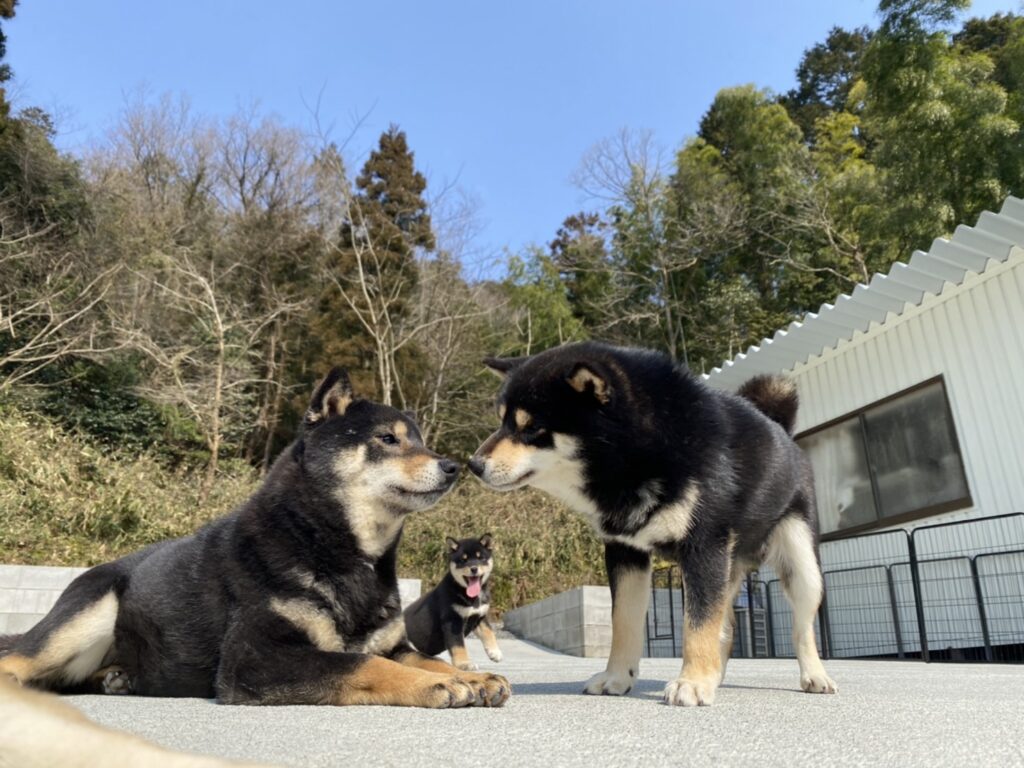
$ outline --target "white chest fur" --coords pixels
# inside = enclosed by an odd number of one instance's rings
[[[482,603],[477,606],[467,606],[457,605],[453,606],[454,610],[465,619],[473,616],[482,616],[486,615],[489,609],[489,603]]]

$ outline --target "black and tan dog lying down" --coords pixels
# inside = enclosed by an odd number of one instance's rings
[[[498,675],[463,671],[417,652],[406,642],[396,574],[396,550],[406,515],[432,506],[453,486],[459,465],[425,449],[416,424],[399,410],[354,397],[346,372],[336,368],[316,389],[304,419],[301,437],[284,451],[257,492],[237,510],[185,538],[164,542],[86,572],[70,585],[47,616],[25,635],[0,639],[0,670],[25,685],[57,691],[89,690],[156,696],[213,697],[230,704],[371,704],[427,707],[500,706],[510,697],[509,681]]]

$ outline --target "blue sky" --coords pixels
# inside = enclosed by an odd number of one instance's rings
[[[418,164],[435,186],[454,180],[480,203],[480,247],[490,253],[549,241],[565,216],[594,205],[569,180],[587,148],[625,126],[652,130],[661,143],[672,149],[695,132],[700,118],[719,88],[750,82],[782,92],[792,87],[802,51],[825,38],[831,26],[875,25],[875,2],[806,0],[689,2],[662,0],[519,0],[515,2],[398,0],[378,2],[179,0],[173,3],[132,0],[23,0],[7,29],[9,62],[15,70],[18,104],[37,104],[61,114],[61,144],[71,150],[100,137],[124,106],[126,94],[143,85],[153,92],[187,93],[198,113],[224,114],[253,99],[293,124],[310,125],[308,107],[322,90],[321,121],[335,124],[335,137],[345,139],[358,115],[366,118],[350,145],[358,162],[392,121],[405,129]],[[1022,10],[1017,0],[980,0],[972,6],[972,15]]]

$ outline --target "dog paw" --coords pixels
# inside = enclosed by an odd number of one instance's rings
[[[465,661],[459,663],[455,665],[458,670],[465,671],[474,671],[478,670],[478,666],[474,663],[470,661]]]
[[[101,685],[103,693],[107,695],[127,695],[133,693],[133,684],[131,679],[125,671],[119,667],[111,667],[105,672]]]
[[[815,673],[806,673],[801,675],[800,684],[801,689],[805,692],[812,693],[818,693],[833,694],[838,692],[838,685],[822,670]]]
[[[488,656],[493,662],[501,662],[503,658],[503,652],[498,648],[494,648],[490,649],[485,649]]]
[[[495,707],[500,707],[507,701],[511,694],[511,686],[509,682],[504,676],[488,673],[468,674],[459,675],[459,679],[472,686],[477,695],[476,706]]]
[[[710,706],[714,702],[717,686],[713,682],[705,680],[694,680],[683,678],[678,678],[667,685],[664,691],[663,698],[664,703],[674,706]]]
[[[456,676],[442,676],[441,681],[430,684],[423,692],[419,706],[430,708],[459,708],[479,704],[475,688]]]
[[[628,674],[618,674],[607,670],[593,676],[586,682],[583,692],[589,695],[626,695],[631,691],[635,678]]]

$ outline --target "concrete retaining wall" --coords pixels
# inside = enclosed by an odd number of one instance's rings
[[[48,612],[62,592],[75,577],[87,570],[83,568],[36,566],[0,565],[0,634],[21,633],[31,628]],[[403,607],[419,597],[421,593],[421,581],[417,579],[400,579],[399,586]]]
[[[608,587],[582,586],[505,613],[503,619],[505,628],[523,638],[562,652],[576,656],[604,658],[609,655],[611,643],[611,595]]]

